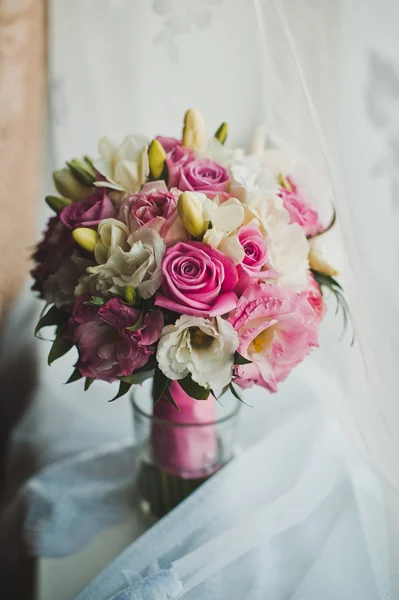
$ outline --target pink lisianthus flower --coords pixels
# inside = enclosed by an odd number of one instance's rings
[[[129,331],[128,328],[135,325],[140,317],[140,311],[123,303],[120,298],[112,298],[99,308],[84,303],[89,299],[90,295],[84,295],[77,300],[71,317],[68,326],[67,338],[76,344],[79,354],[79,359],[76,365],[82,376],[112,382],[119,377],[129,375],[146,364],[155,351],[154,345],[159,339],[163,325],[163,317],[161,312],[156,310],[146,313],[143,319],[142,324],[136,331]]]
[[[127,197],[122,204],[119,215],[119,217],[129,228],[131,233],[143,227],[155,229],[163,238],[166,245],[171,245],[188,238],[187,232],[177,213],[177,203],[179,192],[175,189],[169,190],[163,181],[157,181],[145,184],[140,192]]]
[[[237,235],[240,244],[243,249],[245,254],[241,264],[236,265],[239,278],[235,291],[240,294],[251,284],[263,279],[275,277],[278,274],[273,270],[268,268],[267,263],[268,255],[266,242],[258,226],[254,222],[240,228]]]
[[[228,171],[220,164],[212,160],[205,158],[199,158],[188,161],[181,167],[179,177],[176,186],[182,191],[197,191],[205,193],[225,192],[229,179]]]
[[[326,310],[326,306],[324,302],[320,287],[312,275],[309,275],[309,285],[306,291],[307,298],[315,313],[320,322],[324,317]]]
[[[105,218],[117,218],[117,211],[109,197],[104,190],[98,190],[96,193],[79,202],[73,203],[63,209],[60,214],[60,218],[62,222],[68,229],[72,230],[81,227],[92,228],[96,228],[99,222]]]
[[[41,297],[44,297],[43,286],[48,277],[56,271],[62,264],[75,250],[79,252],[79,247],[74,241],[70,231],[61,221],[58,215],[50,218],[43,238],[38,245],[33,256],[36,266],[31,272],[34,282],[31,290],[38,291]]]
[[[299,224],[302,228],[307,236],[313,236],[323,231],[323,227],[318,214],[304,198],[299,192],[296,185],[292,191],[282,188],[279,191],[279,196],[282,198],[284,207],[288,212],[290,216],[290,222]]]
[[[239,300],[236,308],[228,319],[239,335],[240,343],[237,351],[252,363],[236,367],[236,381],[242,388],[258,384],[273,392],[277,391],[277,384],[285,379],[294,367],[301,362],[318,343],[317,337],[319,321],[307,298],[306,293],[298,294],[290,290],[281,288],[272,284],[258,283],[247,288]]]
[[[163,280],[161,291],[156,296],[155,304],[159,306],[181,314],[197,316],[220,316],[235,308],[237,301],[237,295],[233,292],[238,280],[237,271],[232,260],[221,252],[208,245],[201,242],[180,242],[166,251],[162,264]]]

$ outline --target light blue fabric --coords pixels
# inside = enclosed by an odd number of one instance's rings
[[[163,569],[142,578],[134,573],[129,571],[122,572],[129,582],[129,586],[112,596],[111,600],[168,600],[168,598],[177,598],[183,588],[182,584],[178,579],[173,569]]]
[[[44,557],[59,557],[73,554],[85,547],[96,534],[104,528],[124,521],[128,513],[134,509],[135,457],[135,449],[130,439],[122,442],[107,444],[94,451],[89,451],[51,466],[44,470],[28,482],[26,490],[27,510],[25,525],[25,538],[33,555]]]

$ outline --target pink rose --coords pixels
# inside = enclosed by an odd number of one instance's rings
[[[79,354],[79,359],[76,365],[82,376],[103,380],[109,382],[115,381],[118,377],[130,375],[137,369],[143,367],[154,353],[154,345],[159,339],[163,325],[163,317],[161,312],[156,310],[149,312],[145,315],[141,327],[136,331],[129,331],[127,328],[135,325],[140,317],[140,311],[124,304],[120,298],[112,298],[99,308],[84,304],[90,296],[86,295],[78,298],[69,322],[67,338],[76,344]]]
[[[236,367],[237,383],[243,387],[249,387],[254,384],[262,385],[272,392],[277,391],[277,384],[285,379],[294,367],[302,361],[309,353],[311,348],[318,345],[317,336],[319,321],[309,303],[305,293],[298,294],[290,290],[266,283],[258,283],[247,288],[239,300],[236,309],[228,319],[239,334],[240,342],[238,352],[252,362],[249,364]]]
[[[176,207],[179,193],[177,189],[168,190],[163,180],[145,184],[140,192],[127,197],[122,204],[119,215],[119,218],[126,223],[132,232],[142,227],[148,227],[156,230],[164,239],[166,245],[174,244],[180,241],[188,239],[188,234],[183,224],[178,216]]]
[[[192,242],[181,242],[166,251],[162,264],[163,278],[162,291],[157,294],[155,304],[159,306],[182,314],[198,316],[219,316],[232,310],[237,305],[237,297],[233,290],[238,281],[237,272],[232,260],[214,248],[204,243],[191,241]]]
[[[227,171],[223,166],[212,160],[204,158],[189,160],[183,165],[180,171],[180,175],[176,185],[181,191],[200,191],[205,193],[210,192],[224,192],[229,181],[229,176]]]
[[[312,275],[309,275],[309,285],[306,292],[307,298],[315,313],[320,322],[324,317],[326,311],[326,307],[323,298],[320,287]]]
[[[171,151],[167,153],[166,159],[166,163],[168,171],[168,188],[178,187],[178,183],[180,179],[181,171],[184,165],[195,159],[195,155],[193,150],[180,145],[176,145]]]
[[[156,138],[157,140],[162,146],[166,153],[169,153],[176,149],[176,147],[181,146],[181,140],[172,137],[158,136]]]
[[[319,219],[319,215],[301,195],[295,186],[294,191],[290,191],[284,188],[280,189],[279,194],[283,201],[283,205],[290,215],[290,222],[299,224],[303,229],[307,236],[312,236],[323,231],[323,227]]]
[[[65,226],[72,230],[79,227],[96,228],[100,221],[107,218],[117,218],[117,211],[109,197],[102,189],[81,201],[72,204],[63,209],[59,216]]]
[[[250,224],[240,228],[238,232],[238,240],[245,253],[244,259],[241,264],[237,265],[237,270],[239,278],[235,291],[239,294],[243,292],[245,288],[261,279],[276,277],[276,272],[267,268],[267,261],[268,257],[267,248],[263,235],[256,224]]]
[[[41,297],[44,297],[43,285],[49,276],[59,269],[63,262],[75,251],[83,255],[84,252],[74,241],[70,231],[61,221],[58,215],[50,218],[43,238],[38,245],[33,256],[36,266],[31,272],[34,282],[31,290],[38,291]]]

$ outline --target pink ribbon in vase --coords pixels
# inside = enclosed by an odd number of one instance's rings
[[[170,387],[170,391],[179,409],[173,406],[166,397],[162,397],[156,404],[153,412],[154,420],[151,433],[153,454],[155,463],[160,469],[184,478],[200,478],[211,474],[217,469],[218,459],[218,444],[216,426],[216,400],[211,393],[207,400],[196,400],[187,395],[175,380]]]

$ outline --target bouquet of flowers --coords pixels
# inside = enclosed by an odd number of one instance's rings
[[[226,145],[227,123],[223,123],[212,138],[207,141],[204,121],[198,110],[189,110],[185,115],[182,139],[158,136],[151,141],[141,136],[128,136],[119,147],[106,137],[99,142],[100,159],[70,160],[64,169],[54,172],[54,183],[60,195],[45,198],[54,213],[34,254],[33,287],[47,303],[35,332],[46,326],[56,326],[56,336],[49,354],[49,364],[75,346],[79,357],[68,383],[85,377],[85,390],[96,380],[119,383],[118,398],[133,386],[153,377],[154,414],[176,420],[184,418],[196,422],[211,422],[216,398],[229,389],[238,398],[237,386],[247,388],[256,384],[272,392],[318,344],[318,332],[325,310],[322,287],[330,288],[345,311],[345,301],[334,270],[313,246],[313,239],[326,231],[293,172],[286,171],[284,157],[276,150],[262,150],[250,155]],[[178,452],[177,462],[183,467],[198,460],[200,441],[191,435],[191,452]]]

